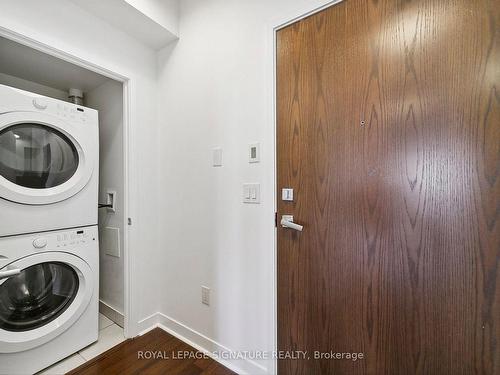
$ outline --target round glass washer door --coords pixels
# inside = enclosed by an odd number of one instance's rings
[[[93,294],[94,285],[93,274],[88,264],[80,258],[72,254],[61,252],[47,252],[33,255],[20,259],[0,269],[0,277],[7,271],[19,270],[14,275],[0,279],[0,353],[13,353],[31,349],[49,341],[69,328],[81,315],[87,309]]]
[[[18,274],[7,279],[0,287],[0,329],[15,332],[27,331],[41,327],[57,318],[68,308],[78,293],[79,285],[79,278],[77,272],[68,264],[57,262],[47,262],[29,266]]]
[[[88,130],[74,123],[64,121],[56,117],[42,113],[32,112],[10,112],[0,115],[0,197],[18,203],[33,205],[52,204],[69,198],[78,193],[89,181],[93,173],[95,156],[98,152],[98,146],[94,145],[95,152],[91,152]]]

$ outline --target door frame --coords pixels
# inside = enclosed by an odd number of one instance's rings
[[[277,35],[278,31],[300,20],[313,15],[341,2],[345,0],[314,0],[307,3],[309,4],[300,6],[287,13],[273,19],[268,27],[268,66],[267,70],[269,75],[267,81],[271,83],[268,90],[270,97],[271,109],[269,112],[272,134],[269,135],[269,139],[272,139],[272,154],[274,159],[272,162],[272,176],[269,178],[273,185],[272,191],[273,195],[272,200],[272,211],[268,216],[273,218],[273,244],[272,273],[271,277],[272,283],[272,313],[273,341],[271,345],[273,351],[277,352],[279,350],[277,341],[278,337],[278,282],[277,257],[278,253],[277,232],[275,217],[278,208],[278,196],[277,175],[278,171],[277,158],[277,69]],[[267,373],[274,374],[278,374],[278,364],[277,359],[272,359]]]
[[[106,77],[118,82],[122,84],[123,88],[123,125],[122,129],[123,133],[123,180],[124,196],[123,243],[122,245],[124,257],[124,330],[125,338],[132,338],[138,334],[138,323],[132,319],[132,306],[135,306],[132,300],[131,287],[130,267],[131,263],[131,249],[129,245],[130,232],[131,228],[129,221],[131,214],[130,194],[131,190],[131,185],[130,181],[135,181],[130,165],[135,165],[130,153],[134,146],[130,143],[132,130],[131,125],[131,102],[132,104],[131,92],[134,86],[132,78],[117,71],[106,68],[98,64],[59,49],[54,46],[44,43],[29,36],[12,30],[6,27],[0,26],[0,36],[70,63]]]

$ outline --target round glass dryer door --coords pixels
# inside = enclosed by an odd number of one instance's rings
[[[64,120],[46,113],[28,112],[9,112],[0,115],[0,197],[16,203],[32,205],[43,205],[56,203],[72,197],[84,188],[90,180],[94,172],[94,167],[98,159],[98,131],[97,126],[85,126],[73,120]]]
[[[78,292],[79,286],[79,277],[73,268],[66,264],[55,262],[48,262],[34,265],[22,270],[20,274],[11,277],[0,285],[0,329],[13,332],[27,331],[41,327],[49,323],[61,315],[71,304]]]
[[[19,186],[34,189],[43,189],[56,187],[66,182],[74,175],[78,168],[79,158],[77,149],[70,139],[60,131],[45,125],[30,123],[13,125],[0,130],[0,175],[9,181]]]

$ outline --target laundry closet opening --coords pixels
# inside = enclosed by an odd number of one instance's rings
[[[126,277],[125,272],[126,226],[126,154],[124,106],[124,95],[125,89],[123,83],[0,36],[0,84],[65,102],[77,103],[79,99],[70,96],[70,89],[72,96],[79,96],[79,90],[83,93],[83,102],[79,102],[84,112],[85,107],[97,110],[99,115],[99,170],[94,170],[99,176],[99,186],[98,203],[103,206],[99,209],[98,219],[99,239],[99,312],[123,329],[125,323],[126,299],[125,287]],[[67,212],[68,218],[74,213]]]

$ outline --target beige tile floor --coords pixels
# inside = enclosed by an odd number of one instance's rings
[[[61,375],[79,366],[116,345],[125,340],[123,329],[105,316],[99,313],[99,337],[97,342],[89,346],[46,369],[39,373],[39,375]]]

